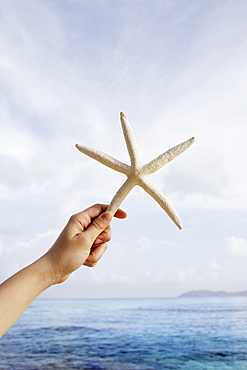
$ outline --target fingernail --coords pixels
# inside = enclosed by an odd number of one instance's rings
[[[100,244],[104,243],[104,240],[100,238],[99,238],[95,240],[94,244],[97,244],[95,245]]]
[[[107,211],[105,212],[101,215],[101,216],[104,221],[108,222],[112,220],[112,216],[113,217],[111,212]]]

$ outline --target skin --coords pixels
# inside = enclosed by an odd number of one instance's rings
[[[8,279],[0,285],[0,337],[8,330],[27,308],[38,296],[52,285],[59,284],[67,280],[72,272],[84,265],[90,267],[94,267],[103,255],[107,248],[107,243],[111,238],[111,232],[110,223],[113,217],[112,213],[107,211],[107,205],[100,204],[96,204],[81,212],[72,216],[67,224],[53,245],[43,256]],[[125,218],[128,215],[123,211],[119,209],[114,216],[121,219]]]

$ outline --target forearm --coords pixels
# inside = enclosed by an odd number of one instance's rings
[[[45,257],[43,257],[16,273],[0,285],[0,337],[8,330],[21,315],[32,302],[36,298],[45,290],[49,287],[54,284],[54,280],[51,269],[50,269]]]
[[[14,275],[0,285],[0,337],[10,328],[32,302],[36,298],[51,285],[62,283],[76,270],[84,264],[90,267],[95,266],[107,248],[107,242],[111,239],[110,223],[113,215],[109,212],[105,212],[107,205],[97,204],[71,217],[68,223],[58,238],[48,252],[39,259]],[[127,215],[123,210],[118,210],[114,216],[118,218],[125,218]]]

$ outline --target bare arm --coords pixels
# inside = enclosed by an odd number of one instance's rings
[[[0,285],[0,336],[2,336],[15,322],[32,302],[36,298],[43,292],[52,285],[64,282],[70,275],[74,271],[84,264],[85,265],[91,267],[95,266],[104,253],[107,247],[107,243],[111,238],[111,234],[110,223],[112,219],[112,214],[105,211],[107,207],[106,205],[97,204],[71,217],[68,223],[58,238],[48,252],[36,261],[18,272]],[[126,214],[123,210],[117,210],[115,217],[122,218],[126,218]]]

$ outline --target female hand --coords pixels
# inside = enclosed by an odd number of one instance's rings
[[[48,262],[51,264],[51,269],[54,275],[54,283],[62,283],[68,278],[70,274],[84,264],[85,266],[94,267],[107,249],[107,243],[111,238],[111,228],[109,226],[113,216],[110,212],[105,212],[107,205],[100,204],[96,204],[81,212],[72,216],[60,235],[51,248],[43,257]],[[128,215],[123,211],[119,209],[114,216],[118,218],[124,218]]]
[[[77,269],[83,264],[92,267],[99,261],[107,247],[107,243],[111,237],[110,223],[113,215],[109,212],[103,212],[107,209],[107,205],[97,204],[71,217],[68,223],[54,244],[47,253],[31,264],[16,273],[0,285],[0,337],[7,331],[30,304],[37,297],[48,288],[54,284],[61,283],[66,280],[73,271]],[[123,211],[119,209],[114,216],[120,218],[124,218],[128,215]]]

